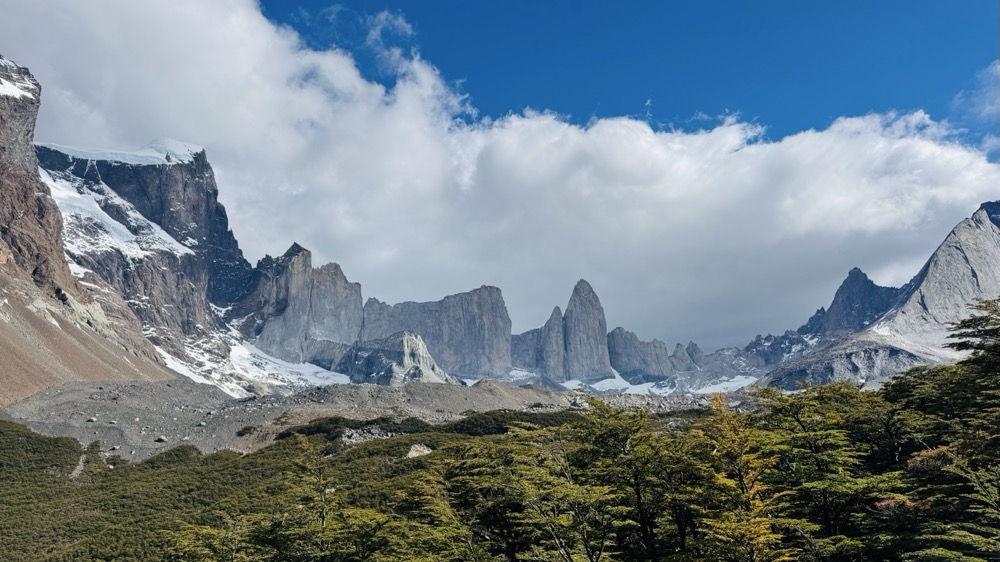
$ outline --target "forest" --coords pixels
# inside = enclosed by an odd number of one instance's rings
[[[788,392],[761,388],[735,402],[715,395],[706,408],[664,415],[614,408],[593,397],[585,411],[542,413],[487,412],[435,427],[415,419],[358,421],[332,417],[284,431],[274,444],[246,456],[227,451],[206,455],[189,446],[178,447],[139,464],[102,455],[98,442],[83,449],[72,439],[44,437],[14,423],[0,422],[0,546],[5,560],[208,561],[735,561],[967,561],[1000,559],[1000,301],[980,301],[969,318],[953,326],[951,347],[972,352],[958,364],[916,368],[901,374],[873,393],[840,382]],[[393,436],[347,446],[342,441],[346,431],[375,427]],[[83,469],[71,477],[83,454]]]

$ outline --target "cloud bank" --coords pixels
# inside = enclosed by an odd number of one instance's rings
[[[478,116],[473,103],[445,79],[431,62],[382,38],[382,32],[411,37],[413,30],[398,14],[373,17],[367,43],[393,78],[389,87],[363,77],[351,52],[308,49],[293,30],[270,24],[253,0],[39,1],[10,3],[0,24],[0,52],[32,70],[43,86],[43,105],[36,137],[41,142],[130,150],[161,134],[206,146],[237,237],[250,260],[283,252],[294,240],[313,251],[315,262],[337,261],[366,294],[388,301],[430,300],[485,284],[502,287],[516,332],[543,324],[554,305],[564,306],[576,279],[587,278],[601,297],[609,322],[670,343],[692,339],[708,347],[744,344],[753,334],[798,327],[817,307],[827,305],[848,269],[858,265],[880,283],[906,283],[955,223],[997,195],[1000,173],[979,148],[959,143],[952,126],[920,111],[840,117],[827,127],[767,142],[763,126],[729,115],[700,130],[658,130],[636,117],[607,118],[576,126],[553,112],[527,109],[494,119]]]

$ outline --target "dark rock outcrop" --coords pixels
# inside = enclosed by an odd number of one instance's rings
[[[864,329],[890,309],[900,296],[902,289],[890,287],[882,287],[875,284],[858,268],[853,268],[836,292],[829,309],[820,308],[797,332],[802,335],[817,335],[828,337],[858,332]]]
[[[369,298],[364,305],[364,322],[359,339],[363,341],[378,339],[397,332],[410,331],[418,334],[425,340],[429,350],[446,371],[464,377],[504,377],[511,370],[511,323],[500,289],[488,285],[475,290],[446,297],[440,301],[419,303],[405,302],[391,306],[376,299]]]
[[[38,145],[36,153],[48,185],[58,191],[67,230],[66,254],[81,270],[93,272],[125,299],[151,341],[179,357],[186,357],[185,341],[203,337],[222,328],[219,317],[213,311],[209,292],[216,291],[218,298],[241,293],[250,271],[229,229],[224,209],[218,202],[214,177],[203,150],[196,148],[179,153],[189,146],[163,139],[135,153],[91,152],[52,145]],[[212,352],[225,356],[227,349],[218,348]]]
[[[90,186],[104,184],[125,201],[146,220],[158,226],[177,242],[191,250],[195,258],[185,265],[184,275],[197,275],[203,278],[208,301],[219,306],[225,306],[240,299],[251,289],[252,268],[245,259],[230,228],[225,209],[218,200],[218,191],[213,171],[203,149],[164,139],[158,139],[140,151],[152,154],[147,163],[124,154],[116,160],[116,153],[92,153],[51,145],[38,145],[37,154],[41,167],[52,173],[64,173],[86,181]],[[109,206],[104,209],[114,220],[127,225],[131,222],[126,210]],[[162,161],[157,161],[154,155],[162,155]]]

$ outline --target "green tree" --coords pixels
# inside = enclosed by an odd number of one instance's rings
[[[252,562],[266,560],[269,555],[274,554],[267,548],[255,543],[252,539],[255,528],[262,523],[262,518],[258,516],[234,515],[222,512],[214,512],[217,525],[206,525],[182,524],[178,530],[165,532],[169,544],[167,552],[168,559],[177,562]]]
[[[656,561],[676,553],[694,554],[698,548],[695,541],[703,512],[705,490],[714,477],[705,444],[684,431],[668,431],[657,427],[647,411],[615,408],[597,399],[590,398],[590,409],[583,422],[575,427],[581,446],[574,455],[574,463],[587,469],[580,474],[589,483],[611,487],[626,509],[622,516],[624,524],[618,531],[618,548],[625,559]]]
[[[872,404],[860,390],[842,382],[809,388],[791,396],[772,390],[758,392],[764,408],[762,421],[775,445],[774,449],[778,456],[775,475],[769,482],[787,492],[780,497],[786,516],[806,522],[797,528],[813,536],[807,547],[814,557],[822,559],[853,559],[861,556],[871,539],[863,530],[862,520],[877,501],[898,497],[903,484],[897,471],[874,473],[866,470],[864,460],[871,447],[851,438],[850,421],[858,410]],[[882,454],[891,454],[896,445],[890,438],[873,436],[871,441],[888,449]],[[868,435],[856,428],[854,435]]]
[[[535,546],[536,551],[549,553],[550,557],[565,562],[580,560],[599,562],[611,555],[617,531],[629,524],[624,517],[629,508],[620,505],[620,496],[612,486],[590,483],[583,477],[584,468],[573,463],[573,458],[579,446],[573,431],[566,428],[549,428],[538,430],[515,430],[512,439],[519,444],[516,453],[516,479],[521,500],[526,509],[520,517],[523,524],[542,530],[542,537]]]
[[[455,459],[447,465],[445,476],[447,481],[450,502],[467,523],[476,543],[484,545],[490,554],[501,556],[509,562],[517,562],[538,538],[538,530],[533,528],[525,528],[522,524],[525,510],[524,499],[517,485],[516,467],[517,459],[514,449],[506,445],[501,438],[485,437],[457,447],[452,453]]]
[[[764,479],[773,468],[777,459],[764,451],[762,435],[754,426],[752,418],[748,415],[731,411],[721,394],[712,397],[711,414],[702,427],[704,437],[712,448],[716,477],[713,490],[715,509],[705,520],[707,539],[707,552],[712,560],[731,562],[774,562],[796,560],[796,551],[782,545],[782,536],[775,528],[777,495],[770,492]]]

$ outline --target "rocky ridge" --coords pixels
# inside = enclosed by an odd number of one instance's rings
[[[862,316],[867,322],[858,329],[850,330],[807,353],[779,365],[763,380],[768,384],[792,389],[804,383],[819,384],[841,380],[868,386],[876,386],[899,371],[918,365],[952,362],[962,358],[964,354],[946,348],[949,324],[960,320],[969,315],[968,305],[978,299],[1000,298],[1000,202],[986,202],[971,217],[959,222],[911,281],[899,289],[876,288],[861,292],[866,298],[860,299],[870,307]]]

